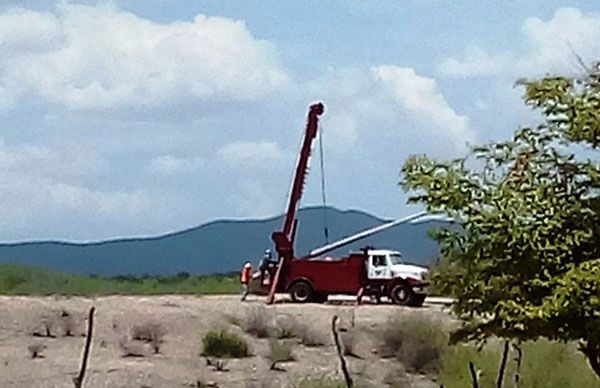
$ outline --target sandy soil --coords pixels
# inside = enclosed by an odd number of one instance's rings
[[[417,309],[387,305],[363,305],[358,308],[342,303],[300,305],[289,303],[281,303],[265,307],[263,298],[254,296],[242,304],[236,296],[169,296],[148,297],[118,296],[96,298],[36,297],[16,297],[0,296],[0,387],[73,387],[73,378],[78,371],[82,353],[87,312],[92,305],[96,307],[94,340],[84,387],[195,387],[197,381],[212,382],[221,387],[291,387],[302,377],[339,373],[339,361],[336,355],[330,330],[331,320],[334,314],[340,317],[342,326],[349,326],[354,309],[354,323],[359,330],[360,358],[348,358],[349,367],[353,373],[377,386],[385,386],[381,382],[389,372],[400,367],[396,361],[379,358],[374,352],[377,329],[390,317],[403,314],[425,314],[433,319],[448,319],[441,306],[429,304]],[[250,337],[231,322],[233,317],[243,321],[252,308],[266,308],[265,314],[274,319],[292,315],[299,322],[309,323],[322,333],[327,342],[326,346],[309,348],[297,345],[293,350],[297,361],[281,364],[285,371],[270,371],[268,340]],[[229,328],[242,334],[249,341],[254,357],[227,361],[225,372],[213,370],[200,355],[202,348],[202,339],[206,332],[216,328]],[[153,354],[150,349],[144,349],[146,357],[124,357],[118,341],[129,332],[132,325],[149,321],[160,323],[167,331],[159,354]],[[53,328],[57,338],[37,337],[31,333],[41,330],[43,316],[59,316],[63,309],[77,318],[75,336],[64,337],[57,323]],[[46,346],[42,358],[30,358],[29,345],[40,343]],[[414,387],[436,387],[434,383],[421,376],[410,376]]]

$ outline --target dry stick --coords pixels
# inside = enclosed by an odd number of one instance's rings
[[[517,369],[515,375],[515,387],[517,388],[519,387],[520,379],[520,373],[522,361],[522,354],[521,343],[519,340],[518,344],[513,344],[514,349],[517,351],[517,355],[515,359],[515,360],[517,364]]]
[[[346,365],[346,362],[343,356],[339,338],[336,327],[337,319],[338,321],[338,316],[334,314],[332,321],[332,331],[337,351],[340,360],[342,372],[343,372],[347,388],[353,388],[353,382]]]
[[[507,339],[504,344],[503,354],[502,357],[498,374],[497,383],[497,388],[502,388],[506,364],[507,359],[509,350],[509,342]]]
[[[473,385],[473,388],[479,388],[478,381],[477,373],[476,373],[474,364],[471,362],[469,362],[469,368],[472,380]]]
[[[90,350],[91,346],[93,331],[93,320],[95,309],[95,307],[91,307],[89,312],[88,321],[88,328],[83,357],[80,371],[78,376],[74,380],[75,388],[79,388],[83,387],[83,383],[89,355]]]

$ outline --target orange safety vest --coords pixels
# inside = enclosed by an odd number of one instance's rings
[[[252,269],[250,268],[244,268],[242,269],[241,278],[241,283],[248,283],[251,276],[251,273]]]

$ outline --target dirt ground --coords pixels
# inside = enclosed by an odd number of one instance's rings
[[[449,319],[440,304],[427,304],[421,308],[411,308],[388,305],[362,305],[357,308],[348,303],[334,302],[325,305],[281,303],[266,307],[263,298],[254,296],[243,304],[236,296],[169,296],[148,297],[130,296],[99,297],[95,299],[75,297],[16,297],[0,296],[0,387],[71,387],[81,361],[87,312],[92,305],[96,308],[93,343],[84,387],[197,387],[197,381],[214,384],[219,387],[293,387],[299,380],[308,376],[317,377],[339,373],[339,364],[330,328],[333,315],[340,316],[342,327],[350,325],[352,314],[359,333],[359,358],[347,358],[351,372],[359,379],[370,382],[374,386],[385,386],[382,382],[391,370],[402,368],[395,360],[379,358],[374,352],[377,329],[391,317],[404,314],[425,314],[435,319]],[[292,316],[299,322],[308,323],[322,333],[327,342],[327,346],[315,347],[294,346],[295,361],[280,364],[285,371],[270,371],[268,340],[255,338],[246,334],[231,321],[243,321],[251,309],[262,308],[271,319]],[[227,371],[215,371],[201,355],[203,337],[210,329],[227,328],[243,335],[251,345],[252,357],[226,361]],[[130,330],[132,325],[147,322],[159,323],[167,330],[159,355],[142,347],[145,357],[124,357],[119,342]],[[64,337],[57,324],[52,329],[57,338],[33,336],[34,331],[41,332],[43,316],[59,316],[64,309],[77,319],[73,337]],[[436,387],[435,383],[422,376],[409,376],[413,387]],[[31,358],[28,347],[35,344],[46,345],[41,358]]]

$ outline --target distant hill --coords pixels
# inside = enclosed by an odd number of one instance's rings
[[[272,232],[281,227],[283,216],[260,220],[230,220],[216,221],[183,231],[150,238],[129,238],[89,243],[77,243],[54,241],[38,241],[0,244],[0,263],[10,263],[32,265],[65,272],[104,276],[125,275],[171,275],[183,272],[194,274],[210,274],[237,271],[246,259],[257,264],[265,249],[273,247],[270,238]],[[386,221],[361,211],[342,211],[329,207],[309,207],[299,210],[299,227],[296,242],[297,254],[306,254],[312,249],[324,244],[323,220],[325,211],[331,242],[380,224]],[[397,249],[402,252],[407,261],[424,264],[431,264],[438,258],[439,245],[427,236],[428,229],[444,226],[443,222],[431,221],[426,223],[400,225],[332,252],[331,256],[340,256],[369,245],[381,248]]]

